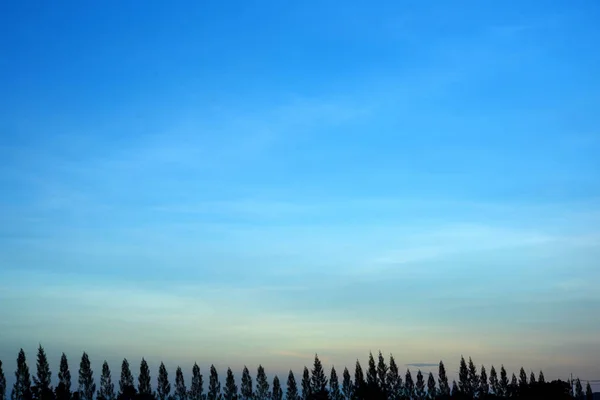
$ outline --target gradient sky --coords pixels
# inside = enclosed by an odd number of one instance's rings
[[[0,353],[10,383],[19,347],[26,349],[32,367],[38,342],[45,346],[56,372],[61,351],[68,353],[74,368],[85,349],[97,371],[105,357],[116,371],[125,355],[135,368],[144,355],[154,371],[161,359],[172,369],[180,363],[188,373],[196,359],[205,371],[212,362],[220,368],[264,365],[270,374],[301,369],[318,352],[326,366],[353,366],[357,357],[366,362],[369,350],[393,353],[400,364],[445,362],[454,371],[462,353],[481,364],[543,370],[550,379],[574,373],[584,379],[600,379],[600,68],[600,4],[596,1],[345,1],[171,1],[4,1],[0,3]]]

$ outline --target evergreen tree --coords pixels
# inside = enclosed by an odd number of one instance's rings
[[[402,389],[403,391],[402,383],[402,379],[400,375],[398,367],[393,356],[390,356],[390,362],[388,371],[387,376],[387,387],[389,391],[389,400],[400,400],[402,397]]]
[[[468,395],[471,397],[476,397],[478,393],[477,393],[480,385],[479,378],[477,373],[477,369],[474,363],[469,356],[469,362],[468,369],[469,371],[468,375],[469,387]]]
[[[519,380],[518,384],[520,389],[523,390],[528,386],[527,375],[523,367],[521,367],[520,372]]]
[[[459,385],[460,393],[466,396],[469,396],[470,388],[469,376],[469,372],[466,361],[462,355],[461,357],[459,371]]]
[[[275,374],[273,381],[272,395],[271,398],[273,400],[282,400],[283,398],[283,393],[279,379]]]
[[[3,370],[2,366],[2,362],[0,359],[0,400],[6,400],[6,379]]]
[[[540,384],[544,384],[545,382],[545,378],[543,372],[544,371],[540,371],[538,379],[538,381]]]
[[[303,400],[309,400],[311,396],[311,385],[310,374],[308,369],[305,365],[303,372],[303,378],[301,382],[302,392],[301,396]]]
[[[55,390],[55,394],[56,400],[71,400],[72,395],[71,390],[71,376],[68,364],[68,360],[65,354],[66,353],[62,353],[60,362],[60,366],[59,370],[58,377],[59,382]]]
[[[93,377],[93,373],[88,355],[84,351],[80,364],[78,384],[79,382],[79,394],[82,400],[94,400],[94,395],[96,392],[96,385]]]
[[[207,400],[221,400],[221,388],[219,380],[218,373],[214,365],[211,365],[210,372],[209,386],[208,389]]]
[[[140,366],[140,373],[138,377],[138,391],[139,395],[146,398],[152,395],[151,382],[151,378],[148,364],[143,357]]]
[[[377,386],[378,380],[376,364],[375,363],[374,358],[371,352],[369,353],[368,368],[366,378],[366,382],[368,387],[373,388],[371,387]]]
[[[498,378],[497,373],[494,366],[492,365],[490,372],[489,382],[491,390],[492,395],[500,396],[502,393],[499,382]]]
[[[536,378],[534,372],[532,371],[530,375],[530,379],[529,380],[530,386],[533,385],[534,385],[538,382],[536,382]]]
[[[419,368],[417,375],[417,379],[416,381],[414,393],[415,393],[415,398],[418,400],[424,400],[426,396],[425,384],[424,377],[420,369]]]
[[[437,395],[436,381],[432,373],[430,371],[427,384],[427,398],[431,400],[436,399]]]
[[[269,388],[270,389],[269,385],[264,368],[260,364],[257,369],[256,384],[256,391],[254,396],[254,400],[268,400],[270,396]]]
[[[37,358],[37,374],[33,378],[34,385],[32,388],[32,394],[34,399],[39,400],[50,400],[53,396],[51,385],[51,373],[46,354],[42,346],[39,344]]]
[[[451,393],[451,397],[454,398],[458,397],[460,394],[460,390],[458,386],[456,381],[453,381],[452,386]]]
[[[347,400],[352,400],[352,399],[354,395],[354,385],[351,379],[350,373],[349,372],[347,368],[345,368],[343,373],[342,394],[344,399]]]
[[[593,400],[594,395],[590,384],[588,380],[586,388],[586,400]]]
[[[480,398],[483,398],[489,395],[490,389],[488,381],[487,373],[484,365],[482,365],[480,374],[479,383],[478,393]]]
[[[443,361],[440,361],[438,368],[438,377],[439,393],[442,399],[449,397],[451,393],[450,391],[450,387],[447,376],[445,367]]]
[[[203,376],[197,363],[194,364],[192,371],[192,379],[190,389],[188,396],[188,400],[204,400],[203,387]]]
[[[114,384],[112,381],[111,372],[108,364],[106,360],[105,360],[102,367],[102,371],[100,379],[100,387],[97,398],[99,400],[116,400],[115,389]]]
[[[385,399],[389,398],[389,392],[390,392],[387,378],[389,369],[385,362],[384,358],[381,351],[379,351],[377,369],[377,383]]]
[[[134,379],[127,359],[124,359],[122,363],[119,384],[119,389],[118,400],[133,400],[136,396],[136,391],[134,383]]]
[[[364,377],[363,371],[359,361],[358,359],[356,362],[355,368],[354,381],[354,397],[356,397],[360,398],[365,390],[366,384]]]
[[[315,397],[320,399],[327,397],[328,392],[327,389],[328,379],[327,379],[320,360],[315,353],[313,368],[311,372],[311,392]]]
[[[330,400],[342,400],[343,398],[340,390],[339,381],[335,367],[332,366],[329,382],[330,392],[329,390],[330,396]]]
[[[157,400],[169,400],[171,390],[171,386],[168,377],[168,372],[163,362],[160,363],[157,381]]]
[[[188,400],[188,394],[182,369],[178,366],[176,370],[175,389],[174,400]]]
[[[579,378],[578,377],[575,381],[575,398],[579,400],[583,400],[585,397],[583,387]]]
[[[253,387],[252,378],[247,367],[245,365],[244,367],[242,376],[241,387],[241,396],[242,400],[252,400],[253,396]]]
[[[517,397],[518,395],[518,389],[519,387],[517,379],[514,373],[513,372],[511,382],[509,386],[509,396],[512,397]]]
[[[507,397],[509,393],[509,381],[507,376],[507,372],[502,364],[501,369],[499,386],[501,392],[499,393],[500,397]]]
[[[227,371],[226,381],[224,389],[224,397],[223,395],[224,400],[237,400],[238,396],[238,389],[235,380],[234,375],[230,367]]]
[[[415,390],[414,384],[411,373],[409,369],[407,369],[405,376],[404,393],[404,397],[410,399],[414,396]]]
[[[297,384],[292,370],[290,370],[288,376],[287,385],[286,396],[286,400],[300,400],[300,396],[299,396]]]

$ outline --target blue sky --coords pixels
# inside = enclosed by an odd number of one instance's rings
[[[572,372],[584,379],[598,379],[600,283],[600,100],[599,5],[593,1],[344,2],[191,2],[6,2],[0,4],[0,358],[11,372],[20,346],[33,358],[38,342],[44,344],[55,366],[63,350],[75,361],[85,349],[98,369],[105,357],[115,369],[126,355],[134,366],[145,355],[154,369],[162,359],[169,367],[216,364],[219,368],[264,365],[270,373],[300,370],[318,352],[326,365],[352,366],[357,357],[365,361],[370,350],[394,354],[400,364],[445,362],[453,369],[463,353],[479,363],[545,371],[547,378],[565,377]]]

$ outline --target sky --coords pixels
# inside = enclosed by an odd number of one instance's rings
[[[0,5],[0,356],[10,385],[19,348],[25,349],[32,369],[38,343],[45,347],[55,372],[61,352],[68,354],[74,371],[82,352],[87,351],[97,372],[105,358],[116,372],[125,356],[134,367],[145,356],[155,374],[161,360],[172,370],[180,364],[188,375],[195,360],[206,373],[210,364],[236,372],[262,364],[269,374],[299,373],[318,353],[325,366],[352,367],[358,358],[365,364],[370,351],[393,355],[403,369],[418,362],[426,372],[443,359],[454,378],[461,354],[487,366],[504,364],[510,372],[543,370],[547,378],[600,379],[600,143],[600,24],[600,3],[591,0],[573,1],[334,1],[66,1],[57,2],[3,1]]]

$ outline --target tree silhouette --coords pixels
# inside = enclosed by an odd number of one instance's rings
[[[329,385],[330,389],[329,392],[330,396],[330,400],[342,400],[343,398],[340,390],[339,381],[335,367],[332,366],[332,367],[329,380]]]
[[[363,399],[366,387],[366,383],[364,379],[363,371],[361,366],[359,360],[357,360],[355,365],[354,384],[354,399],[359,400]]]
[[[140,373],[138,377],[138,392],[140,396],[144,398],[148,398],[152,396],[151,382],[151,378],[149,368],[146,359],[142,358],[140,366]]]
[[[499,385],[501,392],[502,393],[499,393],[500,397],[507,397],[509,393],[509,382],[505,368],[502,364],[501,366],[500,379]]]
[[[368,387],[372,390],[372,388],[377,386],[378,381],[376,364],[375,363],[374,358],[371,352],[369,354],[368,366],[366,378],[366,382]]]
[[[282,400],[283,398],[283,393],[280,382],[280,381],[276,374],[273,379],[272,395],[271,398],[273,400]]]
[[[590,384],[588,380],[586,388],[586,400],[593,400],[594,395]]]
[[[413,397],[415,390],[413,379],[411,373],[409,369],[407,369],[405,376],[404,393],[404,397],[410,399]]]
[[[400,400],[402,397],[402,389],[403,391],[402,379],[400,375],[398,367],[393,356],[391,354],[389,367],[387,375],[387,386],[389,393],[389,400]]]
[[[0,359],[0,400],[6,400],[6,380],[3,369],[2,362]]]
[[[509,386],[509,396],[514,397],[516,397],[518,394],[518,389],[519,387],[517,379],[514,373],[513,372],[511,382]]]
[[[494,366],[492,365],[491,367],[489,379],[489,384],[491,391],[492,394],[496,396],[501,396],[502,394],[496,370]]]
[[[528,386],[527,375],[523,367],[521,367],[519,375],[519,379],[518,383],[520,390],[525,390],[527,387]]]
[[[327,390],[328,380],[323,369],[322,364],[317,354],[315,355],[313,366],[311,373],[311,390],[312,398],[319,399],[323,398],[327,398],[328,392]]]
[[[269,385],[264,368],[260,364],[257,369],[256,384],[256,391],[254,397],[255,400],[268,400],[270,396],[269,388],[270,389]]]
[[[290,370],[288,376],[287,385],[286,396],[286,400],[300,400],[300,397],[298,393],[298,389],[294,374],[292,370]]]
[[[387,400],[389,396],[389,391],[390,393],[387,377],[389,370],[381,351],[380,350],[378,355],[377,372],[377,383],[380,390],[380,394]]]
[[[224,390],[224,397],[223,395],[224,400],[237,400],[238,394],[238,389],[235,380],[234,375],[231,369],[232,368],[228,368]]]
[[[157,400],[169,400],[171,390],[171,386],[168,377],[168,372],[163,362],[160,363],[157,381]]]
[[[55,394],[56,400],[71,400],[72,395],[71,390],[71,374],[69,368],[67,356],[63,352],[61,356],[58,378],[59,382],[55,389]]]
[[[194,364],[192,371],[192,377],[188,399],[191,400],[204,400],[203,389],[203,376],[197,363]]]
[[[463,356],[461,356],[459,371],[459,385],[460,393],[471,398],[470,393],[469,371],[467,365],[467,364]]]
[[[243,371],[242,375],[241,388],[240,388],[242,400],[251,400],[253,397],[253,387],[252,378],[247,367],[245,365]]]
[[[536,382],[536,378],[534,372],[532,371],[530,375],[529,382],[530,385],[534,385],[538,382]]]
[[[133,400],[136,396],[136,391],[134,383],[134,379],[129,366],[127,359],[124,359],[121,366],[121,371],[119,383],[119,392],[118,396],[117,396],[119,400]]]
[[[351,377],[348,369],[345,366],[343,374],[342,391],[343,398],[346,400],[352,400],[352,399],[354,395],[354,385],[351,379]]]
[[[476,397],[478,393],[479,387],[480,386],[479,377],[477,373],[477,369],[471,357],[469,357],[468,374],[469,389],[468,392],[469,397]]]
[[[479,398],[483,398],[487,397],[490,391],[490,389],[488,381],[487,373],[484,365],[481,366],[479,381],[479,385],[478,392]]]
[[[100,388],[97,395],[97,400],[114,400],[116,399],[114,383],[112,381],[111,372],[108,364],[106,359],[103,364],[102,369],[100,380]]]
[[[210,372],[209,385],[208,389],[207,400],[221,400],[221,388],[219,380],[218,373],[214,365],[211,365]]]
[[[544,384],[545,382],[545,378],[543,372],[544,371],[540,371],[539,375],[538,380],[539,383]]]
[[[582,384],[579,378],[578,377],[575,381],[575,398],[579,400],[583,400],[585,396]]]
[[[416,399],[419,400],[424,400],[426,396],[426,387],[424,377],[420,369],[419,369],[417,373],[417,378],[415,386],[415,391],[414,391]]]
[[[309,400],[311,395],[311,385],[310,374],[308,369],[305,365],[303,372],[303,377],[301,383],[302,395],[301,393],[302,400]]]
[[[42,346],[39,344],[37,358],[37,374],[33,378],[34,385],[32,388],[32,394],[34,399],[39,400],[50,400],[54,396],[51,386],[51,373],[46,354]]]
[[[438,367],[438,376],[439,394],[442,399],[448,398],[450,395],[450,387],[444,364],[441,360]]]
[[[86,352],[84,352],[81,359],[79,373],[79,377],[78,381],[79,385],[79,394],[82,400],[94,400],[94,395],[96,391],[96,385],[94,381],[93,374],[89,358]]]
[[[434,377],[432,373],[430,372],[428,377],[427,388],[427,398],[431,400],[435,399],[437,397],[437,393],[436,382]]]
[[[174,400],[188,400],[188,394],[182,369],[178,366],[176,370],[175,387]]]
[[[452,398],[459,397],[460,393],[460,390],[458,386],[456,381],[453,381],[452,386],[451,392],[451,396]]]

